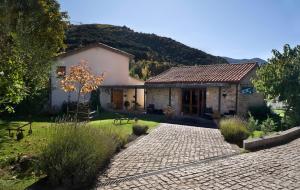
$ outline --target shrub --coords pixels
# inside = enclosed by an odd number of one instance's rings
[[[249,132],[247,128],[247,123],[238,118],[234,117],[233,118],[223,119],[220,122],[220,128],[221,132],[224,137],[226,141],[233,143],[241,143],[243,140],[248,138],[249,136]]]
[[[21,131],[17,131],[16,136],[16,138],[18,141],[24,138],[24,135],[22,131],[20,130]]]
[[[41,169],[48,176],[49,182],[53,185],[58,185],[67,187],[80,188],[90,184],[95,178],[98,172],[107,162],[115,151],[117,144],[116,139],[109,133],[103,129],[89,127],[85,125],[77,125],[75,128],[73,124],[62,123],[64,124],[56,124],[53,128],[48,145],[43,149],[40,157]]]
[[[269,117],[264,121],[263,121],[261,125],[261,130],[265,133],[263,134],[267,134],[276,130],[276,126],[277,127],[275,122],[270,118]]]
[[[252,113],[249,113],[250,117],[249,117],[247,125],[247,129],[248,129],[251,135],[252,136],[253,136],[253,132],[257,130],[261,130],[260,127],[258,120],[254,119],[254,117],[250,114]]]
[[[147,130],[148,130],[148,126],[144,125],[146,126],[139,125],[135,125],[132,127],[133,133],[134,134],[138,136],[145,134],[146,134]]]
[[[267,119],[268,117],[272,112],[270,107],[265,104],[264,105],[256,106],[252,106],[248,108],[249,112],[251,115],[252,116],[256,119],[260,121],[260,122]]]
[[[270,118],[274,121],[275,125],[275,129],[276,131],[280,131],[281,129],[281,119],[280,115],[277,114],[272,111],[271,108],[265,105],[261,106],[253,106],[249,108],[249,116],[253,116],[254,119],[258,120],[258,123],[261,124],[266,120],[269,118]]]

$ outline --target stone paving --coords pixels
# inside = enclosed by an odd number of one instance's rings
[[[197,127],[169,124],[161,124],[149,134],[115,156],[110,167],[105,174],[100,177],[100,181],[103,182],[119,178],[155,171],[188,163],[200,161],[208,158],[229,155],[240,151],[224,141],[218,129],[213,129]]]
[[[191,166],[160,173],[155,175],[151,175],[117,183],[98,187],[98,189],[108,190],[143,189],[226,189],[289,189],[300,189],[300,139],[296,139],[288,144],[256,152],[237,155],[226,158],[213,161],[206,163],[199,163]],[[164,126],[163,129],[157,129],[160,130],[164,130]]]

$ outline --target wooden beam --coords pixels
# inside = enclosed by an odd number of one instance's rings
[[[111,90],[111,94],[110,92],[111,98],[111,103],[113,103],[113,88],[109,89]]]
[[[189,89],[187,88],[194,89],[209,87],[230,87],[230,83],[145,83],[144,88],[184,88]],[[101,87],[103,87],[102,85]]]
[[[135,110],[137,110],[137,87],[135,87],[135,97],[134,95],[135,101]]]
[[[236,96],[235,107],[236,115],[238,112],[238,95],[239,89],[238,91],[239,84],[236,84]]]
[[[169,106],[171,106],[171,88],[169,88]]]
[[[218,98],[218,111],[221,115],[221,87],[219,87]]]
[[[146,89],[144,89],[144,110],[146,110]]]
[[[201,112],[201,107],[200,102],[202,101],[201,90],[202,89],[198,89],[197,92],[197,96],[196,94],[198,104],[197,105],[197,116],[199,116]]]

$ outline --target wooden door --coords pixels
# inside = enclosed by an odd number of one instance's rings
[[[114,105],[116,110],[117,109],[123,109],[123,90],[121,89],[113,89],[112,92],[112,102]]]
[[[182,92],[182,110],[183,114],[190,115],[195,115],[193,116],[201,115],[203,114],[206,104],[206,90],[205,88],[201,89],[183,89]]]

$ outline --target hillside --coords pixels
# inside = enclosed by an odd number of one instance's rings
[[[132,74],[144,79],[157,74],[174,65],[185,65],[208,64],[228,63],[224,58],[208,54],[200,50],[193,48],[187,46],[170,38],[158,36],[159,35],[136,32],[125,26],[121,27],[119,26],[96,24],[86,24],[82,25],[71,25],[66,35],[66,43],[68,46],[68,51],[91,43],[100,42],[122,50],[135,55],[135,63],[131,63],[131,72]]]
[[[245,59],[237,59],[226,57],[222,57],[225,59],[230,63],[235,64],[250,62],[256,62],[260,65],[267,63],[265,60],[259,58]]]

